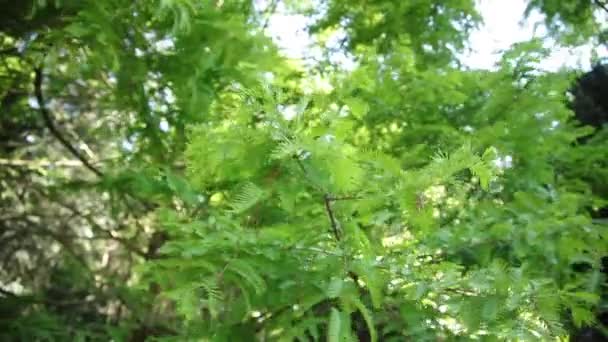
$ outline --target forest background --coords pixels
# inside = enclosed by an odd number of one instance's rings
[[[483,1],[372,0],[368,1],[124,0],[1,0],[0,13],[0,339],[10,341],[304,341],[549,340],[600,341],[607,336],[608,298],[606,292],[608,169],[608,69],[606,62],[608,4],[603,0],[527,0],[526,18],[540,24],[537,33],[503,50],[492,68],[475,68],[466,55],[482,22]],[[277,42],[277,18],[302,18],[307,33]],[[581,48],[588,52],[587,60],[557,68],[550,57],[557,48],[569,53]],[[295,57],[283,49],[286,44],[302,51]]]

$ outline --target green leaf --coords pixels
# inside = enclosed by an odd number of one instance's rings
[[[179,288],[167,293],[168,297],[176,301],[177,305],[178,312],[184,316],[186,320],[193,320],[198,316],[200,308],[199,304],[200,302],[200,298],[196,292],[192,287],[188,286],[188,287]]]
[[[341,329],[342,324],[341,321],[341,314],[339,310],[333,307],[331,309],[328,327],[327,338],[327,342],[342,342],[341,339],[342,334]]]
[[[330,169],[332,173],[331,179],[336,188],[337,191],[343,193],[352,191],[356,189],[358,185],[364,177],[364,172],[356,160],[345,156],[341,156],[330,159]]]
[[[215,279],[208,279],[200,283],[201,287],[206,290],[207,296],[207,303],[208,309],[210,313],[213,318],[218,318],[220,305],[223,301],[223,295]]]
[[[594,293],[587,292],[581,291],[576,291],[578,292],[574,292],[568,293],[568,295],[581,301],[587,304],[591,304],[595,305],[596,304],[600,301],[600,297],[598,294]]]
[[[344,100],[346,104],[350,109],[353,115],[357,118],[361,118],[366,115],[369,110],[369,106],[366,102],[361,99],[352,97],[354,98],[348,98]]]
[[[373,317],[371,313],[363,303],[357,298],[348,298],[354,305],[357,309],[362,315],[366,323],[372,342],[377,341],[377,332],[374,324]]]
[[[195,205],[199,203],[198,194],[192,190],[192,189],[185,179],[167,170],[165,173],[168,185],[173,192],[186,203],[189,205]]]
[[[230,203],[230,208],[231,206],[233,212],[238,213],[242,213],[246,211],[254,206],[265,197],[265,192],[254,184],[249,182],[242,186],[239,192]]]
[[[478,177],[482,189],[484,190],[488,190],[490,181],[492,177],[492,172],[490,168],[484,163],[482,161],[471,166],[470,168],[474,175]]]
[[[231,260],[226,268],[228,270],[230,270],[241,276],[243,279],[249,283],[258,295],[263,293],[266,289],[266,283],[264,280],[252,266],[245,261],[236,259],[235,260]]]
[[[335,298],[339,297],[342,290],[343,286],[344,283],[342,279],[337,277],[333,277],[330,282],[327,288],[327,294],[328,298]]]
[[[595,317],[594,313],[590,310],[586,308],[577,306],[571,308],[572,315],[575,326],[580,328],[581,327],[592,323],[595,321]]]
[[[498,298],[497,298],[493,296],[487,298],[485,303],[483,304],[482,313],[482,317],[483,317],[485,321],[491,321],[495,320],[498,314],[499,310],[499,303],[500,305]]]
[[[378,268],[374,266],[369,259],[365,260],[365,259],[353,264],[353,271],[364,281],[367,288],[370,294],[371,301],[374,308],[380,308],[382,305],[384,297],[383,295],[384,287],[384,279]]]

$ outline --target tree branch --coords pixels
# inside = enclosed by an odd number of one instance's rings
[[[594,0],[594,3],[605,11],[608,12],[608,8],[607,4],[604,3],[599,0]]]
[[[39,67],[34,69],[35,73],[34,86],[35,96],[37,100],[41,116],[42,116],[46,126],[54,137],[73,155],[82,162],[82,164],[98,176],[102,178],[103,173],[89,162],[62,134],[55,125],[51,114],[46,107],[46,105],[42,90],[42,86],[43,78],[42,69]]]
[[[350,200],[361,199],[361,197],[355,196],[333,196],[326,191],[315,186],[314,182],[310,179],[307,171],[304,165],[299,158],[296,157],[295,159],[305,178],[310,181],[315,188],[321,192],[324,192],[323,198],[324,202],[325,209],[327,213],[332,231],[333,235],[337,242],[341,242],[341,239],[339,223],[336,218],[332,206],[332,202],[340,200]],[[347,271],[348,276],[352,279],[360,291],[364,290],[359,283],[359,278],[357,274],[352,271]]]
[[[340,236],[339,223],[336,219],[333,210],[332,206],[332,202],[343,200],[354,200],[361,199],[361,197],[355,196],[333,196],[328,193],[324,190],[317,186],[312,179],[310,179],[309,175],[303,163],[299,158],[295,157],[296,162],[305,178],[307,179],[316,190],[323,193],[324,204],[327,214],[329,218],[333,234],[336,240],[340,241],[341,237]]]
[[[339,226],[339,224],[336,219],[331,205],[331,198],[329,194],[325,194],[324,197],[324,202],[326,211],[329,218],[333,234],[337,241],[340,241]]]

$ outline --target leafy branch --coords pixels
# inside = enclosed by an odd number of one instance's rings
[[[339,231],[339,223],[336,218],[332,206],[332,202],[341,199],[346,199],[346,197],[334,197],[325,191],[316,186],[310,177],[304,165],[299,158],[295,157],[295,159],[300,169],[304,176],[313,186],[317,190],[324,193],[323,196],[324,206],[330,222],[330,224],[334,238],[340,242],[341,238]]]

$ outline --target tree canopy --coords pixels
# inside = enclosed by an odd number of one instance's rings
[[[579,45],[606,46],[608,4],[601,0],[528,0],[527,13],[542,13],[547,35],[511,45],[492,71],[465,67],[459,60],[472,31],[483,22],[475,1],[385,0],[362,1],[122,0],[1,0],[0,9],[0,339],[8,341],[456,341],[602,340],[608,338],[607,256],[608,222],[608,65],[597,55],[592,71],[568,66],[551,72],[542,67],[550,52],[548,39],[570,49]],[[278,10],[307,17],[309,33],[323,56],[311,63],[287,57],[267,33],[268,22]],[[343,68],[335,54],[347,55],[354,67]]]

